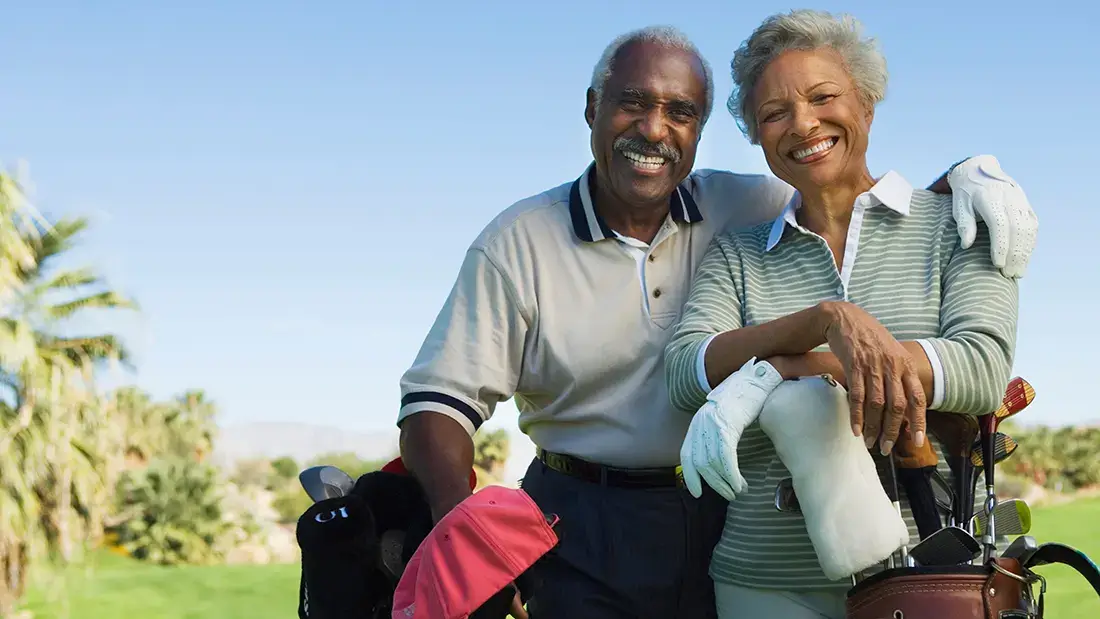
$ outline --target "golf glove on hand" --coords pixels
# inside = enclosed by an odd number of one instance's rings
[[[685,485],[694,498],[702,497],[701,479],[730,502],[747,489],[747,482],[740,473],[737,462],[737,446],[742,433],[758,416],[767,397],[784,379],[770,363],[752,358],[709,393],[707,401],[693,417],[681,450],[681,467]]]
[[[846,390],[828,377],[809,377],[783,383],[768,398],[760,415],[760,426],[772,442],[780,459],[789,471],[808,533],[826,578],[836,580],[878,564],[910,540],[908,528],[883,489],[873,459],[863,441],[852,434]]]
[[[1037,240],[1038,220],[1022,188],[1002,170],[997,159],[990,155],[982,155],[965,160],[950,171],[947,180],[952,190],[954,215],[963,249],[970,248],[976,237],[976,220],[985,221],[990,236],[992,261],[1005,277],[1018,278],[1023,276]]]

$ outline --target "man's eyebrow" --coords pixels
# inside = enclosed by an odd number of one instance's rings
[[[626,98],[649,99],[648,95],[639,89],[633,88],[625,88],[620,91],[620,98]]]
[[[693,114],[699,114],[699,107],[695,102],[685,99],[674,99],[668,102],[667,107],[676,110]]]

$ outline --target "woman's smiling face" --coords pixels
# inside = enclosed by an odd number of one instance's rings
[[[838,53],[828,47],[812,50],[790,50],[782,53],[763,71],[752,93],[752,104],[756,114],[758,139],[772,172],[778,177],[801,191],[814,187],[832,186],[847,179],[859,178],[866,169],[866,154],[873,109],[865,103]]]

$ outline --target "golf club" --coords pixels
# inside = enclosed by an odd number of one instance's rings
[[[792,478],[785,478],[777,484],[775,496],[775,506],[777,510],[783,512],[800,513],[800,506],[794,491]]]
[[[993,437],[994,447],[994,465],[1000,464],[1014,453],[1018,447],[1018,443],[1010,436],[1001,432],[996,432]],[[970,456],[972,464],[976,467],[982,467],[984,464],[981,445],[976,443],[972,448]]]
[[[969,520],[973,505],[973,496],[970,492],[973,467],[970,458],[971,447],[978,433],[977,421],[974,416],[941,412],[929,409],[926,417],[928,430],[939,439],[944,449],[944,457],[952,472],[954,502],[952,504],[951,516],[948,521],[950,525],[962,526]],[[966,508],[968,497],[970,506]]]
[[[1015,377],[1009,381],[1006,389],[1005,396],[1000,407],[993,414],[999,418],[1004,418],[1012,415],[1026,408],[1035,399],[1035,392],[1033,387],[1024,379],[1020,377]]]
[[[908,555],[920,566],[950,566],[972,561],[981,551],[981,546],[975,538],[962,528],[951,526],[939,530],[913,547]]]
[[[1015,535],[1024,535],[1029,533],[1031,528],[1031,509],[1025,501],[1018,499],[1012,499],[998,503],[994,511],[997,534],[1002,536]],[[971,524],[975,536],[982,536],[988,529],[988,516],[983,512],[975,515]]]
[[[996,551],[996,516],[995,511],[997,504],[995,489],[995,438],[999,425],[1007,418],[1020,412],[1034,400],[1035,392],[1028,382],[1019,377],[1014,377],[1008,384],[1001,406],[992,414],[980,417],[978,421],[983,446],[984,472],[987,496],[985,502],[985,509],[988,519],[987,530],[983,531],[982,540],[985,547],[983,562],[988,562]]]
[[[1029,535],[1021,535],[1014,540],[1005,550],[1001,556],[1005,558],[1017,559],[1022,564],[1026,564],[1027,560],[1033,555],[1038,548],[1035,538]]]
[[[307,495],[316,502],[331,498],[346,496],[354,486],[354,481],[347,473],[336,467],[328,465],[320,465],[308,468],[300,472],[299,480]]]
[[[888,457],[889,470],[890,476],[890,486],[888,490],[889,497],[900,518],[902,516],[902,511],[900,505],[900,498],[898,486],[897,471],[895,464],[893,451],[891,451]],[[903,544],[900,549],[901,566],[908,566],[909,556],[907,544]],[[894,558],[891,554],[890,561],[891,567],[894,567]]]
[[[994,485],[994,472],[995,468],[994,451],[994,436],[998,418],[993,413],[978,418],[982,445],[984,474],[986,489],[985,512],[988,520],[986,528],[980,537],[985,548],[983,555],[983,563],[988,563],[996,550],[995,540],[996,530],[996,514],[997,500]]]

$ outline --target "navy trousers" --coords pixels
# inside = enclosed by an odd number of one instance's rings
[[[611,487],[585,481],[557,472],[535,458],[528,469],[521,486],[545,512],[560,516],[560,545],[533,568],[527,608],[532,619],[713,619],[717,618],[713,583],[708,574],[711,554],[720,537],[724,525],[727,502],[704,484],[704,495],[697,500],[684,489],[675,487],[646,489]]]

